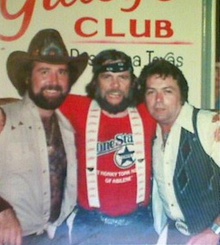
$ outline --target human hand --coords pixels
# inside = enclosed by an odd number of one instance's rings
[[[22,243],[22,231],[20,223],[17,218],[15,212],[10,208],[9,208],[1,212],[0,213],[0,245],[21,245]]]
[[[215,234],[211,229],[206,229],[206,230],[201,233],[200,233],[197,235],[193,236],[190,240],[186,245],[198,245],[205,244],[214,245],[218,245],[219,243],[219,239],[220,239],[219,235]]]
[[[220,141],[220,127],[218,127],[215,132],[214,135],[215,141],[218,142]]]
[[[212,121],[213,122],[220,121],[220,111],[218,112],[213,116]]]
[[[0,134],[1,132],[4,128],[4,127],[6,120],[6,116],[2,108],[0,106]]]
[[[220,141],[220,125],[216,130],[214,134],[215,141],[218,142]],[[220,120],[220,112],[219,112],[213,116],[212,121],[213,122],[219,122]]]

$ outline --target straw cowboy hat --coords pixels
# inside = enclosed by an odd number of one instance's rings
[[[88,63],[88,58],[89,58],[87,53],[83,53],[77,57],[73,57],[69,56],[67,50],[60,34],[57,30],[51,29],[45,29],[40,31],[35,35],[31,41],[27,52],[21,51],[15,51],[10,54],[7,61],[7,72],[10,79],[12,83],[18,91],[21,96],[26,92],[27,86],[26,82],[28,74],[28,67],[33,61],[37,61],[55,64],[61,64],[65,63],[69,65],[71,77],[70,78],[71,82],[71,86],[73,85],[85,69]]]

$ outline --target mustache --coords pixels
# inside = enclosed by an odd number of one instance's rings
[[[47,85],[41,88],[41,92],[43,92],[45,90],[54,90],[60,92],[62,92],[62,87],[58,85]]]
[[[120,95],[124,95],[124,92],[120,90],[117,90],[113,89],[108,91],[107,90],[106,94],[116,93]]]

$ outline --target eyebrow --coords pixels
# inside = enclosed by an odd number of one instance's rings
[[[171,89],[175,90],[175,87],[171,85],[170,86],[166,86],[161,88],[162,90],[165,89]],[[146,85],[146,89],[156,89],[158,88],[147,86]]]

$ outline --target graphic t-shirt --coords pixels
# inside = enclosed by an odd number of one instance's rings
[[[129,118],[128,114],[127,116],[120,118],[113,118],[101,113],[98,132],[97,149],[97,163],[98,193],[100,204],[99,210],[103,213],[112,216],[119,216],[129,214],[135,211],[140,206],[146,206],[149,204],[151,191],[151,159],[152,143],[155,133],[155,122],[151,117],[146,109],[145,105],[139,105],[138,111],[142,118],[142,122],[144,129],[146,172],[146,184],[145,182],[146,190],[145,197],[143,202],[137,203],[136,199],[137,193],[137,182],[136,169],[135,165],[139,163],[135,159],[134,139]],[[62,107],[61,110],[64,114],[71,122],[76,132],[76,144],[78,164],[78,201],[79,205],[88,210],[92,210],[96,207],[92,207],[89,203],[88,196],[88,187],[86,171],[88,171],[86,164],[86,132],[86,125],[88,118],[88,111],[91,103],[91,99],[87,97],[78,95],[69,95]]]

